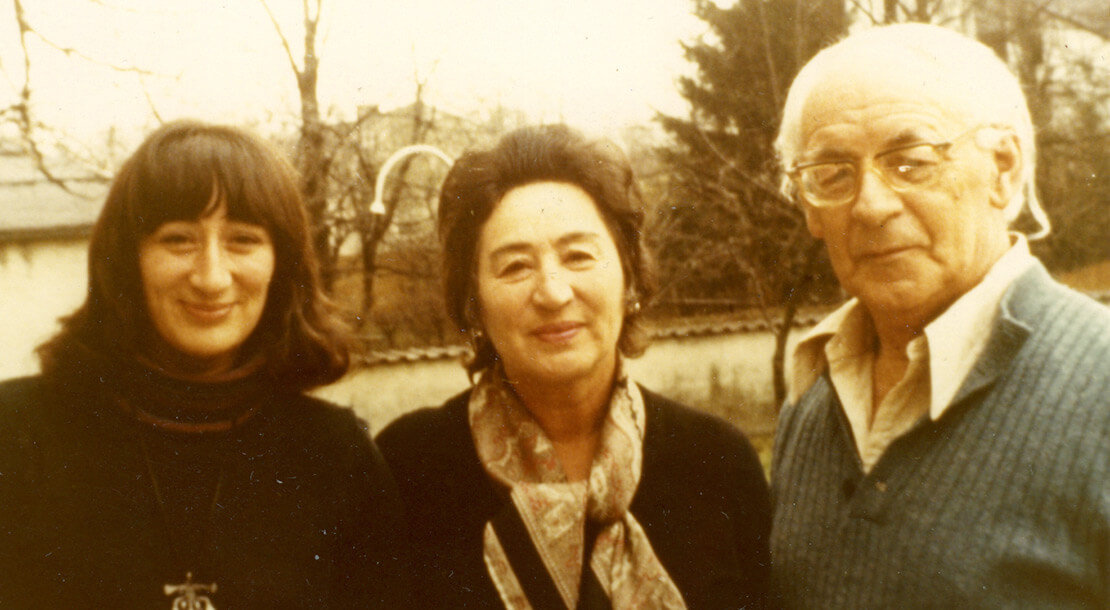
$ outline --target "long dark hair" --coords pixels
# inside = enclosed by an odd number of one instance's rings
[[[476,248],[480,230],[504,195],[513,188],[540,181],[564,182],[578,186],[590,196],[611,233],[619,253],[630,299],[644,306],[656,292],[657,286],[652,260],[641,238],[645,215],[643,201],[627,158],[617,146],[606,140],[590,140],[565,125],[554,124],[521,128],[506,135],[491,149],[465,152],[450,170],[442,188],[438,214],[438,230],[444,253],[444,292],[449,316],[460,331],[477,337],[474,345],[475,355],[466,367],[471,374],[490,366],[498,356],[490,340],[473,332],[479,329],[476,277]],[[647,336],[643,326],[639,307],[626,312],[618,344],[621,354],[638,356],[646,348]]]
[[[62,331],[37,349],[45,374],[80,365],[88,357],[131,359],[141,354],[149,333],[155,332],[146,311],[138,260],[139,242],[167,221],[201,218],[216,191],[225,200],[230,218],[263,226],[270,233],[275,253],[275,269],[262,319],[240,350],[241,354],[264,357],[269,375],[281,386],[299,391],[334,381],[345,373],[349,365],[350,336],[322,291],[316,256],[311,243],[308,218],[299,189],[296,172],[281,154],[255,136],[237,128],[186,120],[168,123],[150,134],[118,171],[92,233],[89,254],[87,299],[77,311],[62,320]]]

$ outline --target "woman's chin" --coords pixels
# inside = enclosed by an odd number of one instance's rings
[[[585,354],[575,350],[569,350],[559,354],[552,354],[531,358],[523,367],[516,367],[506,366],[506,372],[511,381],[547,385],[576,383],[580,381],[598,375],[602,359],[595,354]]]
[[[233,368],[235,362],[238,344],[227,350],[222,343],[210,344],[199,341],[193,336],[193,341],[186,343],[170,344],[165,341],[158,341],[148,348],[147,357],[160,367],[170,373],[190,377],[203,377],[211,375],[218,375]]]

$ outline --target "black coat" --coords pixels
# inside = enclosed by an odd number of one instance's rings
[[[347,410],[301,395],[274,393],[251,419],[230,433],[187,435],[146,427],[111,404],[94,386],[62,388],[37,377],[0,383],[0,575],[0,608],[163,608],[171,605],[163,586],[182,584],[190,571],[194,582],[218,585],[209,596],[216,608],[340,608],[397,607],[408,602],[406,549],[401,534],[401,507],[393,481],[364,424]]]
[[[768,588],[770,510],[768,488],[756,452],[740,432],[722,420],[684,407],[645,390],[646,428],[642,477],[630,508],[690,608],[736,608],[762,605]],[[376,440],[394,472],[409,518],[409,533],[414,555],[414,585],[425,607],[466,608],[502,607],[483,561],[482,531],[506,499],[484,471],[474,447],[467,419],[468,391],[435,409],[424,409],[402,416],[379,434]]]

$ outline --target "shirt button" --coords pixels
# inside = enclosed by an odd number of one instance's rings
[[[876,481],[875,486],[876,490],[884,494],[887,490],[887,484],[882,481]]]

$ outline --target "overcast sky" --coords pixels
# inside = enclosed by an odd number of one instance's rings
[[[359,104],[379,104],[384,110],[413,102],[414,76],[427,81],[427,102],[461,114],[500,104],[525,110],[535,120],[563,120],[594,133],[614,135],[624,124],[649,121],[656,110],[683,114],[686,107],[675,88],[675,78],[690,71],[678,43],[704,32],[704,24],[689,15],[689,2],[678,0],[325,0],[318,44],[321,63],[319,90],[322,107],[349,118]],[[290,122],[299,110],[296,87],[288,60],[259,0],[23,0],[28,22],[57,44],[74,49],[104,65],[63,54],[31,38],[33,104],[37,119],[93,141],[109,126],[121,128],[124,139],[135,139],[154,124],[151,103],[165,119],[190,115],[211,120],[268,124]],[[0,9],[0,52],[4,105],[8,105],[23,84],[23,69],[11,5]],[[301,62],[303,35],[300,0],[268,0]],[[153,74],[143,76],[111,70],[107,65],[138,67]]]

